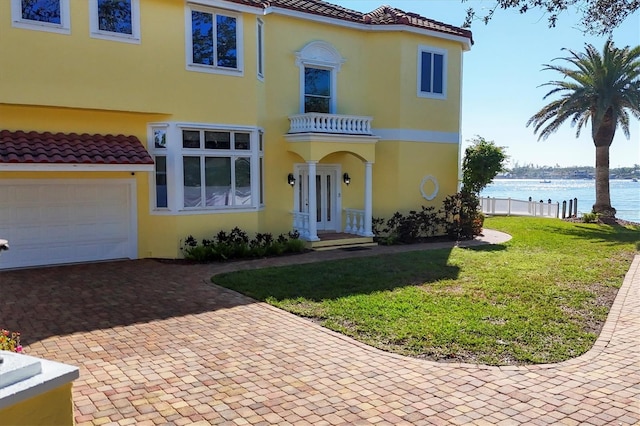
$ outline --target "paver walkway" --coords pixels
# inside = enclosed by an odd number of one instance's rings
[[[562,424],[633,425],[640,423],[640,255],[635,258],[595,347],[582,357],[558,364],[523,367],[496,367],[439,363],[402,357],[377,350],[287,313],[209,283],[209,277],[217,271],[277,264],[297,263],[349,256],[360,256],[426,247],[380,247],[374,251],[313,253],[306,255],[220,265],[178,265],[149,260],[113,262],[17,271],[0,272],[0,287],[3,293],[0,325],[24,332],[30,354],[80,366],[80,378],[73,384],[77,424],[152,425],[156,424],[303,425],[415,424],[540,425]],[[505,239],[504,234],[487,232],[485,240],[498,243]]]

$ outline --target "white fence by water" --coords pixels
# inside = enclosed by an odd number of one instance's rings
[[[517,200],[509,198],[505,199],[497,198],[481,197],[480,202],[482,213],[499,216],[499,215],[516,216],[530,216],[558,218],[560,214],[560,207],[559,203],[551,203]]]

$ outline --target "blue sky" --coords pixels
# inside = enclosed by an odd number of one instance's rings
[[[464,146],[468,145],[467,140],[478,134],[505,147],[512,163],[545,165],[578,166],[595,164],[595,150],[590,135],[590,127],[583,129],[579,139],[575,138],[576,129],[565,123],[561,129],[544,141],[538,141],[531,127],[526,127],[527,120],[550,100],[542,100],[549,88],[537,86],[560,77],[553,71],[541,71],[543,65],[558,57],[567,56],[561,49],[565,47],[581,52],[587,42],[601,49],[607,37],[587,36],[578,28],[579,18],[574,10],[561,15],[556,28],[548,28],[547,16],[537,9],[521,15],[515,10],[498,10],[488,25],[476,21],[472,28],[475,45],[464,56],[462,131]],[[472,0],[462,3],[458,0],[327,0],[333,3],[363,12],[368,12],[384,4],[454,25],[462,25],[467,7],[472,7],[479,13],[495,4],[490,0]],[[638,120],[632,120],[630,140],[626,139],[620,128],[617,132],[611,149],[610,167],[640,165],[640,126]],[[613,32],[613,40],[619,47],[640,45],[640,13],[635,13]]]

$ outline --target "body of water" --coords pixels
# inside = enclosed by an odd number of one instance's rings
[[[480,193],[481,197],[504,198],[509,198],[528,201],[529,197],[536,201],[544,200],[545,204],[550,198],[553,203],[578,199],[578,210],[579,214],[590,212],[595,200],[595,180],[568,180],[560,179],[544,182],[534,179],[496,179]],[[627,220],[640,223],[640,182],[634,182],[630,180],[617,180],[611,179],[610,184],[611,204],[617,211],[616,217]]]

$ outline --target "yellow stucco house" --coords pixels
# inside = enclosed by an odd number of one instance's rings
[[[180,240],[191,234],[200,239],[237,226],[246,231],[279,234],[296,228],[307,241],[320,241],[327,232],[342,232],[371,237],[371,219],[428,205],[440,207],[443,198],[457,191],[460,148],[462,61],[473,40],[469,31],[385,6],[365,14],[318,0],[46,0],[9,0],[0,2],[0,238],[9,240],[11,249],[0,256],[0,269],[5,268],[122,258],[181,257]]]

